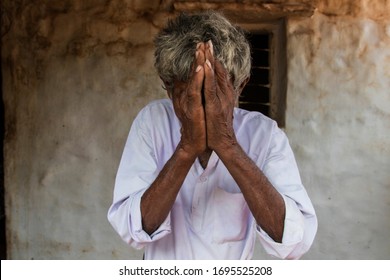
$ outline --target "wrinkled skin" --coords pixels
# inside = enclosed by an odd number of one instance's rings
[[[233,86],[228,74],[220,62],[214,59],[212,42],[206,43],[199,43],[197,47],[193,68],[193,75],[188,83],[182,82],[175,82],[171,96],[173,101],[175,111],[182,125],[181,132],[182,136],[180,144],[189,154],[199,157],[204,168],[207,164],[208,158],[212,150],[217,152],[225,148],[227,144],[236,142],[233,126],[233,111],[235,103],[235,94]],[[205,101],[204,107],[202,101],[203,97]]]
[[[204,69],[201,65],[205,64],[204,48],[204,44],[198,44],[196,57],[192,69],[193,75],[188,83],[175,81],[174,85],[172,94],[171,94],[175,112],[182,125],[181,130],[181,136],[180,147],[190,155],[196,157],[207,151],[207,141],[206,122],[205,111],[202,102],[202,91],[204,80]]]

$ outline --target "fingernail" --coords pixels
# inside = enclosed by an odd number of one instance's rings
[[[212,67],[211,62],[207,59],[206,58],[206,63],[208,67],[212,70]]]
[[[211,54],[213,55],[213,45],[211,40],[209,40],[208,43],[210,50]]]
[[[199,49],[202,43],[200,42],[198,43],[197,44],[196,49]]]
[[[198,58],[199,52],[200,51],[196,51],[196,58]]]
[[[202,69],[202,66],[200,65],[198,65],[195,71],[198,72]]]

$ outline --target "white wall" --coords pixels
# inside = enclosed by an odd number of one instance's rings
[[[389,16],[376,18],[366,14],[359,16],[326,16],[317,12],[310,20],[289,20],[288,31],[289,82],[288,86],[287,131],[301,169],[302,177],[314,202],[319,218],[319,229],[316,241],[311,251],[306,257],[320,259],[388,259],[390,255],[390,244],[388,237],[390,222],[388,216],[390,212],[390,22]]]
[[[114,177],[131,122],[138,111],[151,100],[165,96],[153,67],[153,53],[152,38],[169,15],[157,1],[54,1],[41,0],[32,4],[3,0],[9,30],[2,39],[3,96],[6,112],[5,177],[9,259],[110,259],[141,258],[142,253],[128,248],[111,228],[106,219],[106,212],[111,202]],[[312,18],[296,18],[288,20],[288,89],[286,130],[301,170],[301,174],[319,216],[319,230],[313,249],[304,257],[308,259],[370,259],[390,257],[390,243],[387,239],[390,223],[387,216],[390,211],[390,28],[388,1],[376,1],[377,6],[364,1],[325,1],[318,1],[318,8]],[[254,258],[266,258],[258,245]]]

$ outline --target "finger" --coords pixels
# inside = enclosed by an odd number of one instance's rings
[[[213,100],[216,96],[216,85],[214,67],[213,62],[214,64],[214,55],[213,46],[210,39],[210,41],[206,43],[205,58],[204,70],[205,72],[204,90],[206,101],[209,100]]]
[[[192,99],[191,101],[198,105],[202,103],[201,102],[202,97],[201,93],[203,85],[204,75],[204,66],[205,56],[204,52],[205,48],[205,43],[202,42],[197,44],[196,48],[195,55],[191,68],[191,73],[188,82],[175,81],[174,86],[173,92],[173,96],[177,98],[182,98],[186,96]]]
[[[203,42],[201,42],[197,44],[196,55],[195,61],[197,65],[203,65],[205,62],[205,43]]]
[[[193,61],[191,67],[191,71],[192,75],[194,73],[196,69],[199,64],[203,64],[198,57],[198,56],[200,52],[204,52],[204,43],[201,43],[201,42],[197,44],[195,51],[195,55],[193,59]]]
[[[196,50],[192,76],[190,80],[189,87],[189,94],[191,95],[195,95],[191,97],[195,97],[197,102],[200,97],[199,101],[201,102],[201,97],[202,99],[201,93],[203,85],[204,77],[204,63],[205,59],[204,48],[204,43],[199,43],[197,46]]]
[[[190,79],[189,88],[189,94],[199,96],[201,99],[201,91],[203,86],[204,76],[204,66],[201,64],[197,64],[196,68],[195,69],[191,81]],[[201,52],[198,56],[202,56]]]
[[[229,73],[227,71],[222,64],[217,60],[215,60],[214,63],[214,69],[216,80],[217,83],[220,88],[229,87],[233,87],[233,85],[231,81]]]
[[[214,48],[213,44],[211,40],[210,40],[206,43],[205,44],[205,49],[206,47],[205,53],[207,50],[207,55],[206,59],[209,59],[213,66],[214,60]]]

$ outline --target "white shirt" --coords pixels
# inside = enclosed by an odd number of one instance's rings
[[[256,236],[269,254],[282,258],[299,258],[310,248],[317,230],[317,219],[311,202],[302,184],[294,157],[284,132],[278,128],[274,121],[257,112],[249,112],[238,108],[234,109],[234,128],[238,142],[249,157],[253,160],[283,197],[286,208],[282,243],[274,242],[256,223],[239,188],[218,156],[213,152],[206,168],[202,168],[198,159],[192,166],[179,192],[175,202],[167,218],[155,232],[149,235],[142,228],[140,205],[142,195],[155,179],[165,164],[170,159],[180,140],[180,124],[174,112],[172,102],[168,99],[153,101],[141,111],[134,121],[127,140],[119,167],[115,183],[113,203],[108,212],[109,221],[124,241],[137,249],[145,248],[145,259],[250,259],[253,254]]]

